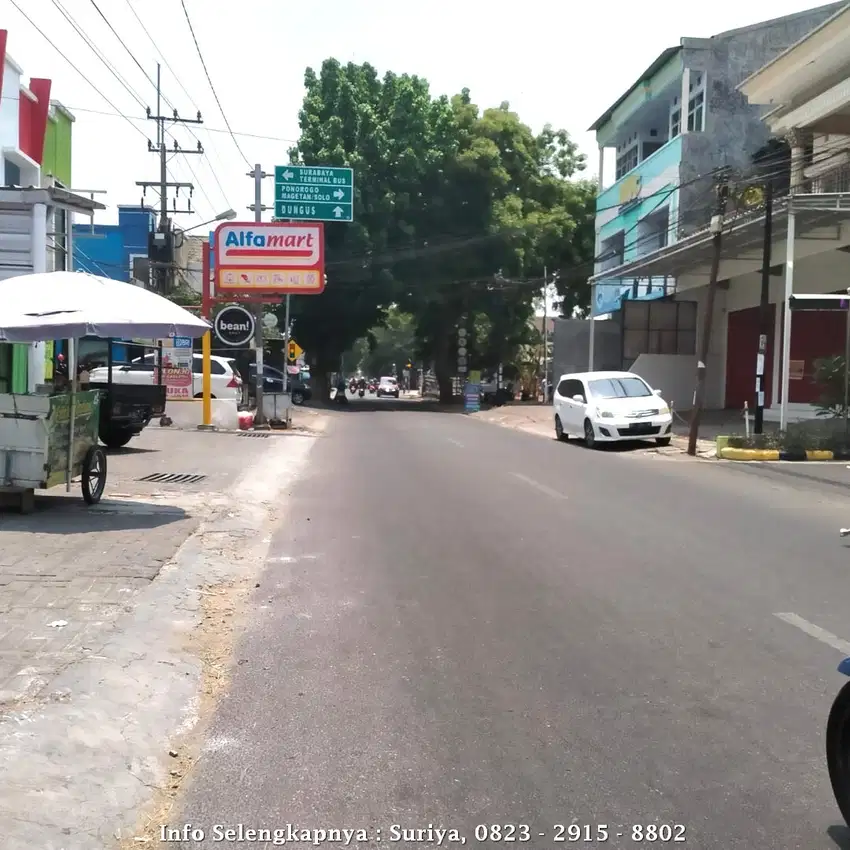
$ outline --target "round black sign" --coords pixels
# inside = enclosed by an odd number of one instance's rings
[[[230,346],[241,346],[250,342],[254,338],[255,324],[255,319],[253,314],[245,308],[240,306],[230,306],[221,310],[216,316],[214,322],[214,331],[219,340],[224,344]]]

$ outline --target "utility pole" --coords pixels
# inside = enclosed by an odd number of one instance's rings
[[[166,124],[199,125],[203,123],[200,111],[195,119],[181,118],[175,108],[171,116],[162,115],[161,66],[157,64],[156,114],[152,114],[150,107],[147,108],[147,118],[156,122],[156,143],[148,142],[148,150],[159,155],[160,173],[158,181],[135,181],[143,189],[142,206],[148,187],[159,193],[159,217],[156,231],[150,235],[149,251],[156,287],[160,294],[167,294],[173,288],[174,266],[174,240],[169,214],[193,214],[191,199],[194,187],[192,183],[169,181],[167,171],[168,155],[187,154],[203,154],[204,150],[199,140],[196,148],[181,148],[176,140],[170,150],[166,145]],[[189,194],[186,209],[178,209],[176,196],[171,211],[168,206],[168,189],[174,189],[178,197],[181,189],[187,189]]]
[[[255,329],[256,409],[254,421],[255,427],[263,425],[265,421],[263,406],[264,343],[264,327],[263,323],[264,303],[260,301],[254,305],[255,319]],[[254,203],[248,207],[254,212],[254,222],[261,223],[263,219],[263,212],[267,209],[262,202],[263,179],[268,175],[263,171],[261,164],[255,164],[254,169],[246,175],[254,179]],[[288,308],[285,319],[284,370],[284,383],[283,390],[285,394],[288,388],[287,365],[289,334],[289,324],[290,318]],[[290,413],[287,407],[286,420],[288,426]]]
[[[728,171],[724,169],[718,177],[716,210],[711,220],[713,255],[706,303],[703,330],[697,367],[697,373],[693,407],[691,418],[687,453],[691,456],[695,456],[696,452],[700,421],[704,405],[705,391],[706,365],[709,354],[714,311],[721,256],[723,223],[728,192]]]
[[[764,413],[766,382],[765,365],[767,349],[767,342],[770,332],[769,298],[770,292],[770,274],[773,228],[772,224],[773,202],[773,179],[768,177],[765,183],[764,191],[765,217],[759,317],[759,335],[756,365],[756,395],[754,429],[754,434],[762,434],[764,427]]]

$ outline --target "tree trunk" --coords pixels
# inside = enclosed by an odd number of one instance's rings
[[[322,367],[316,366],[311,373],[311,381],[316,399],[320,401],[330,401],[330,396],[329,372],[323,365]]]
[[[440,396],[440,403],[449,404],[453,402],[453,384],[452,379],[454,372],[452,365],[449,348],[450,344],[450,336],[442,333],[436,347],[434,362],[435,375],[438,383]]]

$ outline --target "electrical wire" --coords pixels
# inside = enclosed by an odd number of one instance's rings
[[[141,96],[126,80],[104,56],[71,15],[67,11],[58,0],[52,0],[53,4],[106,68],[111,73],[136,101],[143,109],[147,106]]]
[[[96,0],[89,0],[99,15],[152,87],[158,91],[167,105],[177,114],[177,109],[146,70],[130,48],[123,39],[101,9]],[[213,211],[216,207],[211,201],[202,186],[193,168],[189,165],[189,169],[198,185],[199,190]],[[220,180],[215,170],[210,168],[211,173],[221,193],[227,207],[231,206]],[[202,149],[201,141],[189,125],[184,126]],[[179,145],[177,137],[170,131],[166,130],[163,124],[163,133],[167,132]],[[136,12],[130,7],[132,12]],[[200,115],[200,110],[196,110]],[[187,156],[187,166],[189,153]]]
[[[124,0],[154,49],[173,78],[180,87],[195,111],[200,115],[201,111],[179,76],[174,71],[167,58],[157,44],[132,4],[130,0]],[[209,163],[210,171],[220,190],[228,208],[233,208],[219,178],[218,174],[212,163]],[[219,154],[212,135],[209,135],[209,142],[218,165],[223,170]],[[213,130],[202,124],[202,129],[208,133],[217,132],[227,132],[227,130]]]
[[[210,75],[197,39],[185,1],[186,0],[180,0],[183,11],[195,46],[199,58],[209,85],[229,133],[239,153],[250,169],[252,167],[250,162],[243,152],[226,116]]]
[[[67,63],[73,68],[110,107],[114,110],[114,114],[125,119],[132,128],[144,138],[147,138],[146,134],[141,131],[132,121],[129,117],[119,110],[111,100],[81,71],[77,67],[56,45],[46,34],[21,7],[16,0],[9,0],[18,11]]]

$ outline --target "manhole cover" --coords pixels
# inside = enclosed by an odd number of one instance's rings
[[[270,436],[268,432],[256,431],[241,431],[237,434],[242,437],[259,438],[267,438]]]
[[[167,473],[154,473],[136,480],[143,482],[179,484],[193,484],[204,480],[207,476],[203,474],[189,474]]]

